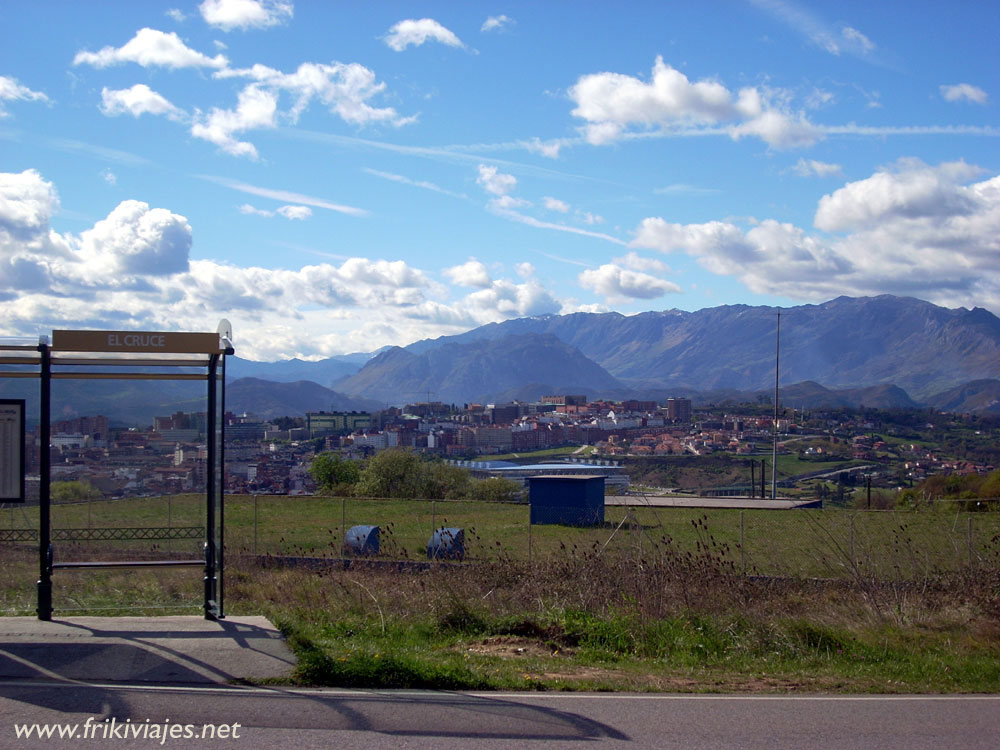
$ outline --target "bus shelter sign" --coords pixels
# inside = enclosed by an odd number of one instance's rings
[[[24,456],[25,434],[25,400],[1,399],[0,404],[0,503],[23,503],[25,499],[25,463]]]
[[[218,333],[107,331],[53,330],[52,349],[58,351],[88,352],[161,353],[217,354],[225,352]]]

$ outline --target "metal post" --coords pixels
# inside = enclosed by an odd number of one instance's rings
[[[37,614],[39,620],[48,621],[52,619],[52,587],[50,561],[51,529],[50,461],[51,397],[51,363],[49,345],[40,343],[39,348],[41,356],[40,407],[39,440],[40,444],[39,479],[39,552],[40,574],[37,583]]]
[[[967,539],[968,545],[968,563],[971,568],[973,564],[973,517],[970,515],[968,519],[968,535]]]
[[[253,495],[253,526],[254,530],[253,539],[253,552],[255,556],[258,554],[258,495]]]
[[[206,472],[208,479],[206,483],[206,527],[204,548],[205,552],[204,597],[203,607],[206,620],[218,620],[218,614],[216,598],[217,592],[216,567],[215,518],[215,494],[216,448],[215,440],[216,422],[216,378],[219,355],[211,354],[208,367],[207,430],[210,438],[207,442]]]
[[[219,404],[220,422],[218,426],[218,448],[219,452],[218,461],[219,507],[219,531],[218,566],[218,617],[221,619],[225,617],[224,606],[224,564],[225,542],[225,495],[226,491],[225,470],[225,393],[226,371],[226,358],[224,354],[221,358],[221,383]],[[213,381],[213,386],[219,388],[219,381]],[[214,474],[211,481],[216,482]]]
[[[529,503],[528,524],[528,567],[531,568],[532,556],[532,526],[530,512],[530,505]]]
[[[747,574],[746,573],[745,548],[745,534],[744,515],[744,511],[740,510],[740,548],[741,566],[743,575]]]
[[[772,472],[772,486],[771,499],[776,499],[777,477],[777,436],[779,381],[780,332],[780,308],[777,315],[776,350],[775,383],[774,410],[773,435]]]
[[[346,496],[342,496],[342,519],[340,540],[341,552],[340,556],[345,558],[346,532]]]
[[[850,564],[852,568],[855,568],[855,515],[853,512],[850,516],[850,543],[849,547],[850,553]]]

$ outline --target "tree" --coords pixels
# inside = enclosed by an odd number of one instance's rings
[[[318,487],[327,491],[347,494],[359,482],[361,471],[356,462],[344,458],[338,454],[330,452],[318,454],[312,461],[309,471]]]
[[[423,462],[416,454],[400,449],[386,449],[369,459],[360,476],[356,489],[356,495],[368,497],[411,498],[419,497],[424,487],[424,471]]]
[[[101,492],[86,480],[81,480],[77,481],[56,481],[51,484],[50,495],[51,501],[55,503],[66,502],[74,502],[92,500],[102,497]]]
[[[518,502],[522,500],[524,491],[520,483],[513,480],[501,477],[492,477],[487,479],[472,482],[468,492],[469,499],[486,502]]]

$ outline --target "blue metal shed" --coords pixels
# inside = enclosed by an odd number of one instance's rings
[[[591,526],[604,524],[605,484],[605,477],[601,475],[542,475],[529,478],[530,524],[558,524],[576,526]]]

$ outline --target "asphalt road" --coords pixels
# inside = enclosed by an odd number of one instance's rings
[[[369,750],[408,748],[579,748],[594,744],[635,748],[788,748],[859,749],[996,748],[1000,745],[1000,696],[749,696],[541,693],[537,694],[314,690],[226,687],[165,687],[8,680],[0,682],[0,748],[56,748],[60,747],[143,748],[249,747],[254,748],[362,748]],[[226,739],[169,738],[162,742],[147,729],[145,739],[123,739],[121,724],[143,725],[190,725],[199,733],[205,724],[230,725]],[[77,727],[75,739],[18,738],[15,726],[56,722]]]

